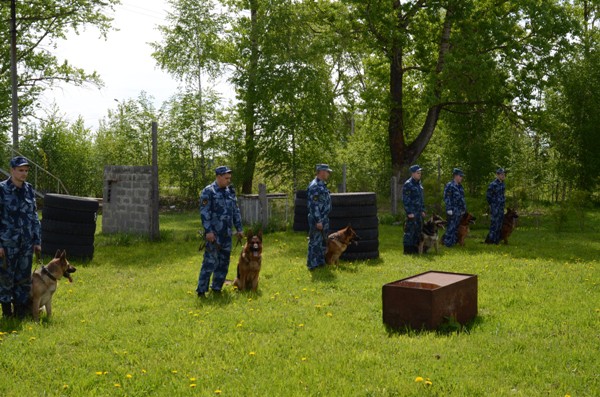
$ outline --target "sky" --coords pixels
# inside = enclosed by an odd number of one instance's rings
[[[66,41],[60,41],[55,54],[59,60],[66,59],[75,66],[80,67],[88,72],[97,71],[104,82],[104,87],[99,89],[91,86],[79,87],[64,84],[47,92],[42,99],[42,108],[50,108],[54,102],[68,121],[74,122],[80,114],[84,119],[86,127],[96,130],[100,120],[106,116],[109,109],[116,110],[119,102],[137,98],[143,90],[154,99],[154,104],[158,108],[177,91],[178,82],[159,69],[151,55],[152,49],[148,43],[162,41],[156,26],[163,24],[168,10],[166,0],[122,0],[122,4],[115,8],[113,27],[119,30],[109,32],[107,40],[102,39],[97,28],[89,28],[78,36],[72,33]]]

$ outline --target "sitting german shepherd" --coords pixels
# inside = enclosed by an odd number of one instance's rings
[[[71,265],[66,258],[66,250],[57,250],[54,258],[45,266],[43,266],[32,273],[32,283],[30,296],[31,298],[31,308],[34,321],[39,322],[41,308],[45,307],[47,317],[52,316],[52,297],[57,288],[58,282],[63,276],[72,282],[71,273],[75,272],[76,268]]]
[[[515,209],[507,208],[507,211],[503,218],[503,222],[501,230],[501,238],[504,242],[504,244],[508,244],[508,239],[511,234],[516,226],[518,215]]]
[[[475,223],[476,218],[471,213],[467,212],[462,215],[458,228],[457,232],[458,238],[458,243],[461,247],[465,245],[465,240],[470,231],[470,225]]]
[[[257,291],[259,276],[262,264],[262,252],[263,248],[262,235],[262,230],[255,234],[251,230],[247,234],[247,240],[240,255],[237,267],[237,276],[233,283],[240,291],[247,290]]]
[[[447,223],[446,221],[436,214],[433,214],[423,225],[421,232],[420,243],[419,241],[418,250],[419,254],[422,254],[426,251],[433,246],[435,248],[435,252],[438,253],[438,249],[439,237],[438,233],[439,229],[444,229],[444,227]]]
[[[350,244],[358,244],[359,237],[351,226],[350,224],[348,226],[334,233],[329,234],[327,241],[327,249],[325,257],[326,264],[337,264],[340,257]]]

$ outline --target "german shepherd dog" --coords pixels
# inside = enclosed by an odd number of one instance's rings
[[[504,242],[504,244],[508,244],[508,239],[511,234],[516,226],[518,215],[515,209],[507,208],[507,211],[503,218],[503,221],[501,231],[501,238]]]
[[[238,261],[237,270],[237,276],[233,283],[240,291],[247,290],[257,291],[259,276],[262,264],[262,253],[263,247],[262,234],[262,230],[254,234],[251,230],[246,234],[247,240],[244,245]]]
[[[457,232],[458,238],[458,243],[461,247],[465,245],[465,239],[470,231],[470,225],[475,223],[476,219],[471,213],[467,212],[462,215],[458,228]]]
[[[446,221],[436,214],[433,214],[423,225],[421,232],[420,243],[419,241],[418,250],[419,254],[422,254],[426,251],[433,246],[435,248],[435,252],[438,253],[438,249],[439,237],[438,233],[439,229],[444,229],[444,227],[447,223]]]
[[[327,249],[325,257],[326,264],[337,264],[340,257],[350,244],[358,244],[359,237],[351,226],[350,224],[348,226],[334,233],[329,234],[327,241]]]
[[[40,317],[40,311],[44,306],[48,317],[52,316],[52,297],[57,288],[58,282],[63,276],[72,282],[71,274],[77,270],[67,260],[65,250],[57,250],[54,258],[45,266],[43,266],[32,273],[32,283],[30,296],[31,298],[31,308],[34,321],[38,322]]]

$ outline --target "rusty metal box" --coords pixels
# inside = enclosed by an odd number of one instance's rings
[[[435,329],[441,325],[446,318],[452,318],[462,324],[466,323],[477,316],[477,275],[432,271],[420,274],[386,284],[382,287],[383,311],[383,322],[393,328],[403,328],[407,326],[416,329]]]

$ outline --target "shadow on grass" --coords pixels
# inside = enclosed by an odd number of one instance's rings
[[[475,318],[464,324],[458,323],[454,318],[444,317],[444,322],[435,329],[427,329],[424,327],[419,329],[415,329],[409,326],[406,326],[399,328],[392,327],[386,324],[384,324],[385,329],[389,337],[402,335],[411,336],[418,336],[424,334],[434,333],[440,336],[445,336],[464,333],[465,334],[470,334],[475,329],[482,325],[484,321],[483,317],[477,315]]]

